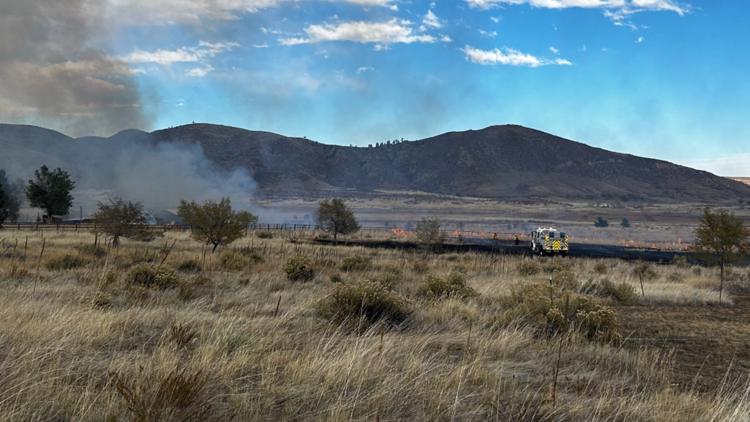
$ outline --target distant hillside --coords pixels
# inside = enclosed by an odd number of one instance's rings
[[[535,200],[540,199],[605,201],[735,203],[740,200],[750,200],[750,187],[732,180],[667,162],[607,151],[531,129],[514,125],[494,126],[479,130],[446,133],[427,139],[368,148],[328,145],[304,139],[217,125],[194,124],[152,132],[126,131],[109,138],[82,138],[75,140],[49,130],[28,126],[0,125],[1,167],[30,161],[63,166],[92,174],[107,170],[107,161],[133,145],[200,145],[209,160],[224,169],[245,168],[254,179],[261,194],[269,195],[321,195],[366,193],[376,190],[419,191],[433,193],[509,199]]]
[[[747,185],[750,185],[750,177],[733,177],[729,179],[731,179]]]

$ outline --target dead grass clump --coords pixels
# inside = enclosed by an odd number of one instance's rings
[[[519,263],[518,267],[518,271],[520,275],[527,277],[532,276],[537,274],[541,271],[541,267],[536,261],[530,260],[524,260]]]
[[[129,271],[127,279],[131,284],[148,288],[153,288],[164,289],[176,286],[178,284],[179,280],[175,272],[167,268],[146,264],[140,264]]]
[[[388,290],[379,283],[369,282],[364,282],[353,284],[338,284],[331,293],[316,304],[316,309],[319,315],[325,318],[342,323],[346,322],[359,324],[363,322],[369,325],[381,321],[387,324],[396,326],[404,323],[410,314],[411,310],[407,300],[395,293]]]
[[[202,265],[197,259],[193,258],[188,258],[178,263],[176,267],[177,271],[188,273],[196,273],[202,271]]]
[[[298,256],[288,260],[285,265],[284,269],[288,279],[291,281],[304,281],[302,282],[311,281],[315,276],[315,271],[309,259],[303,256]]]
[[[29,272],[27,268],[23,265],[15,261],[12,261],[5,272],[7,278],[10,279],[16,279],[16,280],[24,278],[28,276]]]
[[[256,237],[260,239],[272,239],[274,236],[272,232],[262,231],[260,232],[256,232]]]
[[[114,387],[127,404],[127,408],[136,422],[146,422],[164,420],[199,421],[204,419],[208,414],[210,407],[209,399],[204,395],[208,379],[202,370],[193,370],[176,368],[166,373],[159,373],[155,372],[147,374],[141,369],[137,375],[129,378],[115,373],[111,375]]]
[[[94,258],[102,258],[108,254],[105,249],[97,245],[89,244],[83,244],[81,245],[76,245],[75,248],[80,254],[93,257]]]
[[[221,253],[219,260],[219,265],[224,269],[234,271],[241,271],[247,269],[252,266],[252,262],[249,258],[235,250],[226,250]]]
[[[159,254],[155,251],[151,249],[147,248],[136,248],[129,253],[128,258],[129,264],[134,265],[144,263],[154,263],[159,261]]]
[[[608,279],[604,279],[598,281],[590,280],[581,288],[581,292],[583,293],[605,298],[611,299],[621,304],[632,304],[638,302],[638,296],[631,284],[624,282],[617,283],[613,282]]]
[[[584,333],[589,340],[595,340],[605,342],[620,339],[614,310],[600,304],[588,297],[571,293],[562,293],[557,289],[541,283],[522,285],[513,289],[510,295],[500,300],[505,310],[497,322],[507,325],[515,323],[531,327],[539,335],[549,337],[566,332],[571,329]]]
[[[478,295],[476,291],[467,285],[464,276],[458,273],[452,273],[444,277],[429,276],[420,288],[419,293],[424,296],[437,299],[443,298],[454,297],[466,298]]]
[[[174,322],[170,327],[169,332],[169,338],[174,344],[180,348],[184,348],[194,343],[197,339],[197,332],[187,324]]]
[[[571,291],[578,289],[579,284],[577,280],[576,276],[572,271],[568,270],[563,270],[559,271],[552,272],[551,279],[552,285],[557,288],[562,290]]]
[[[571,262],[562,259],[558,257],[554,258],[549,258],[543,265],[543,270],[548,273],[551,273],[563,271],[570,271],[572,266]]]
[[[368,270],[371,266],[371,258],[365,257],[358,255],[353,256],[345,258],[339,267],[340,270],[344,272],[363,271]]]
[[[66,254],[58,256],[49,258],[45,263],[45,268],[52,271],[61,270],[69,270],[78,268],[87,265],[87,260],[78,255]]]
[[[106,309],[112,307],[112,296],[105,292],[100,290],[96,290],[96,291],[90,294],[84,295],[81,299],[81,303],[90,307],[93,309]]]
[[[604,275],[607,274],[608,270],[608,266],[604,263],[603,262],[599,262],[595,264],[594,268],[594,272],[600,275]]]

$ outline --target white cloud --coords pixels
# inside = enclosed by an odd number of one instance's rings
[[[203,77],[215,70],[214,67],[209,64],[199,67],[193,68],[186,71],[185,74],[190,77]]]
[[[481,29],[479,29],[479,31],[480,35],[484,37],[491,38],[497,37],[498,34],[497,31],[488,31]]]
[[[355,4],[367,7],[386,7],[394,11],[398,11],[398,7],[393,0],[343,0],[347,3]]]
[[[636,39],[636,43],[638,43],[639,44],[644,42],[645,41],[645,37],[644,36],[640,36]]]
[[[360,43],[371,43],[376,44],[376,49],[386,49],[390,44],[399,43],[432,43],[437,40],[434,36],[426,34],[415,34],[409,21],[394,19],[382,22],[353,21],[334,24],[322,24],[310,25],[305,29],[306,37],[299,37],[283,38],[278,41],[284,46],[336,41],[346,41]]]
[[[153,51],[149,51],[137,50],[123,57],[122,60],[129,63],[155,63],[163,65],[170,65],[174,63],[186,63],[199,62],[207,58],[213,57],[219,54],[233,49],[240,46],[238,43],[231,42],[225,43],[213,43],[200,41],[198,46],[194,47],[181,47],[175,50],[167,50],[161,49]]]
[[[691,7],[677,0],[464,0],[470,7],[485,10],[505,5],[527,5],[538,8],[560,9],[573,8],[603,9],[605,15],[616,25],[629,27],[633,29],[639,28],[627,20],[629,16],[638,13],[650,11],[666,11],[675,13],[681,16],[689,12]]]
[[[509,48],[486,50],[477,49],[467,45],[461,50],[464,52],[466,59],[474,63],[482,65],[502,65],[532,67],[537,67],[549,65],[562,65],[569,66],[573,64],[568,60],[560,58],[552,60],[538,57]]]
[[[360,74],[371,71],[374,71],[374,68],[370,66],[361,66],[356,70],[356,74]]]
[[[427,14],[424,16],[421,29],[424,31],[427,28],[433,28],[438,29],[442,27],[442,23],[438,17],[431,11],[433,10],[428,10]]]
[[[554,46],[550,46],[549,49],[550,52],[556,55],[559,55],[560,52],[559,49],[555,48]]]

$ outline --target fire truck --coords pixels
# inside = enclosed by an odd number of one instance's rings
[[[567,233],[561,232],[554,228],[540,228],[530,233],[530,237],[531,241],[530,246],[532,253],[542,255],[559,255],[566,256],[569,250]]]

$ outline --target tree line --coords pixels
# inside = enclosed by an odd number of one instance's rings
[[[25,184],[20,180],[10,181],[6,172],[0,169],[0,229],[6,220],[17,221],[23,195],[30,206],[40,208],[45,212],[44,221],[51,222],[55,217],[68,214],[73,202],[72,192],[76,184],[67,172],[59,168],[52,170],[42,165]],[[750,229],[737,217],[724,210],[714,212],[706,207],[695,232],[694,255],[704,262],[720,266],[720,296],[724,288],[726,266],[747,257],[750,252]],[[225,246],[244,236],[248,226],[257,222],[258,217],[247,211],[233,209],[229,198],[223,198],[217,201],[209,200],[200,203],[193,201],[181,201],[178,210],[179,217],[192,228],[192,237],[215,250],[221,246]],[[92,216],[98,231],[109,237],[112,247],[118,247],[121,238],[148,241],[160,235],[147,227],[148,220],[142,204],[121,198],[98,202],[96,211]],[[352,210],[341,198],[321,200],[315,215],[321,229],[331,234],[335,243],[339,236],[358,232],[359,225]],[[423,218],[416,226],[417,240],[428,249],[433,249],[444,241],[438,220]],[[631,225],[624,218],[622,226]]]

